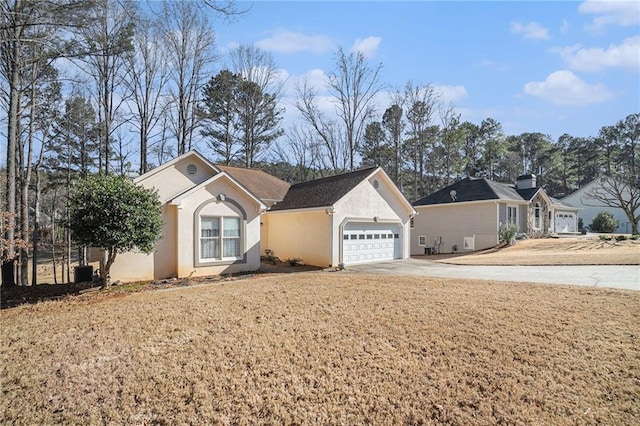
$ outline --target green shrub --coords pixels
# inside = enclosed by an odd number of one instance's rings
[[[632,234],[630,238],[630,240],[636,241],[637,240],[640,238],[640,235],[636,234]]]
[[[595,232],[610,233],[615,231],[618,226],[618,222],[610,212],[602,211],[597,214],[594,218],[590,226],[590,231]]]
[[[627,239],[625,235],[618,235],[615,237],[616,241],[623,241]]]
[[[515,241],[515,237],[518,231],[517,225],[510,223],[501,226],[499,232],[499,239],[501,243],[511,244]]]
[[[611,240],[611,236],[607,235],[599,235],[599,239],[605,241],[609,240],[610,238]]]

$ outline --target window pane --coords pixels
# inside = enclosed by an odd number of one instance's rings
[[[240,257],[240,238],[223,238],[223,257]]]
[[[200,258],[205,259],[210,259],[219,258],[219,218],[213,217],[201,217],[200,222]]]
[[[219,247],[217,238],[213,239],[207,239],[203,238],[200,242],[200,248],[201,258],[204,259],[219,258],[218,247]]]
[[[201,237],[219,237],[219,218],[209,217],[201,217]]]
[[[240,237],[240,219],[236,217],[223,217],[223,228],[224,226],[223,235],[225,237]]]

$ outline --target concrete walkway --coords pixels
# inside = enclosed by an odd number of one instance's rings
[[[485,266],[444,264],[426,260],[409,259],[385,262],[347,266],[345,272],[396,275],[413,275],[433,277],[478,279],[523,282],[572,285],[633,290],[640,291],[640,265],[591,265],[569,266]]]

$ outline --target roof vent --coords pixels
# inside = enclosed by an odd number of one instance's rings
[[[189,164],[187,167],[187,172],[189,175],[193,175],[197,173],[197,167],[193,164]]]
[[[457,201],[457,191],[454,189],[453,188],[450,192],[450,196],[453,201]]]

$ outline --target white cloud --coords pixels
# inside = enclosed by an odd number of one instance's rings
[[[570,71],[562,70],[549,74],[545,81],[539,82],[529,82],[524,85],[524,93],[533,96],[546,100],[556,105],[573,106],[582,106],[594,103],[602,102],[610,99],[613,95],[603,84],[589,85]]]
[[[334,49],[334,44],[330,38],[326,36],[318,35],[311,36],[300,33],[288,31],[278,31],[270,37],[257,41],[256,46],[262,50],[283,53],[295,53],[305,51],[320,54],[330,51]]]
[[[461,85],[457,85],[453,86],[449,85],[434,85],[436,92],[440,94],[441,101],[446,104],[453,103],[454,104],[462,99],[467,97],[468,93],[465,87]]]
[[[591,23],[586,29],[598,31],[607,25],[630,26],[640,23],[640,7],[637,1],[605,0],[587,0],[579,5],[578,9],[579,13],[595,15]]]
[[[622,43],[617,45],[611,44],[608,49],[604,49],[599,47],[585,48],[580,45],[569,46],[561,49],[553,49],[552,51],[558,52],[569,68],[581,71],[598,71],[607,68],[625,68],[633,70],[640,70],[640,36],[636,36],[625,39]]]
[[[523,34],[525,39],[541,40],[545,40],[550,38],[548,29],[543,27],[539,24],[535,22],[531,22],[527,24],[523,24],[515,21],[510,23],[511,32],[518,34]]]
[[[381,42],[381,37],[371,36],[364,39],[356,39],[352,46],[350,50],[352,52],[359,52],[363,54],[367,59],[373,56],[377,50]]]
[[[560,32],[564,34],[568,32],[571,28],[571,23],[564,19],[562,25],[560,29]]]

